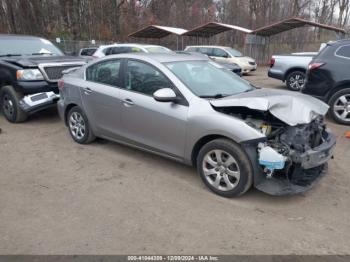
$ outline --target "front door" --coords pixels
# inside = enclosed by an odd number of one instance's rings
[[[126,82],[125,89],[121,91],[122,116],[121,120],[124,131],[124,136],[131,140],[136,142],[147,148],[176,157],[183,157],[185,146],[186,129],[187,125],[188,106],[180,103],[166,102],[157,102],[153,97],[153,93],[161,88],[173,88],[173,85],[167,77],[158,69],[147,63],[135,60],[128,60],[126,67]]]

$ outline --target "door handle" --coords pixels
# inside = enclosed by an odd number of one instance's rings
[[[87,87],[83,89],[85,94],[90,94],[94,91],[88,87]]]
[[[121,102],[126,106],[130,106],[134,105],[134,102],[130,99],[125,99]]]

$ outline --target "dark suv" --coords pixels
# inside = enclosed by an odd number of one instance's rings
[[[64,70],[79,67],[85,64],[85,60],[81,58],[66,56],[55,46],[49,41],[42,38],[29,36],[0,34],[0,102],[2,111],[7,120],[14,123],[25,121],[29,114],[55,105],[59,98],[58,81],[61,77]]]
[[[350,39],[346,40],[342,40],[328,43],[310,63],[307,72],[307,81],[302,91],[303,93],[312,95],[324,101],[330,105],[330,114],[335,121],[342,124],[350,125]]]

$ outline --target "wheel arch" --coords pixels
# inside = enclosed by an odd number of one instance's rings
[[[194,167],[196,167],[196,160],[199,152],[203,146],[213,140],[221,138],[223,139],[227,139],[237,144],[239,144],[231,138],[227,136],[218,134],[210,134],[204,136],[198,140],[197,141],[194,145],[192,149],[191,156],[191,162]]]
[[[71,103],[67,105],[64,112],[64,122],[66,126],[68,126],[68,122],[66,121],[69,119],[67,119],[69,111],[73,108],[73,107],[78,106],[78,105],[74,103]]]
[[[295,67],[288,69],[284,75],[284,80],[285,82],[289,74],[296,71],[300,71],[304,73],[306,73],[306,69],[301,67]]]
[[[328,93],[326,97],[326,102],[329,103],[330,101],[330,100],[334,94],[342,90],[343,89],[350,88],[350,81],[346,81],[348,82],[342,82],[336,86],[331,89]]]

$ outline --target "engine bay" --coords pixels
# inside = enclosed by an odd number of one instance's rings
[[[292,176],[296,169],[302,169],[302,158],[308,151],[313,149],[322,144],[327,136],[326,128],[324,122],[323,116],[317,116],[311,123],[291,126],[274,117],[270,112],[255,110],[243,107],[221,107],[215,109],[220,112],[243,120],[246,124],[262,133],[266,136],[266,140],[257,144],[258,162],[267,178],[278,176],[284,176],[291,180]]]

